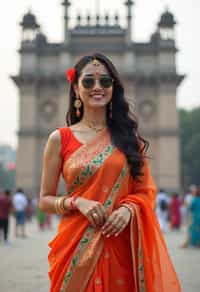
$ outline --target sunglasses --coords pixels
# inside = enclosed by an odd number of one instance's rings
[[[113,81],[112,77],[108,76],[102,76],[98,79],[99,81],[99,83],[102,88],[109,88],[113,85]],[[81,82],[83,87],[86,89],[91,89],[95,86],[96,80],[94,77],[84,77]]]

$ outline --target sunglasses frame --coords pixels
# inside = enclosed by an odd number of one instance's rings
[[[107,89],[111,87],[112,87],[114,81],[112,77],[110,76],[100,76],[99,80],[98,78],[99,83],[102,88]],[[82,86],[86,89],[92,89],[94,87],[96,82],[96,78],[95,78],[91,76],[92,77],[87,76],[89,77],[84,77],[81,81]],[[110,80],[111,80],[111,82],[109,86],[107,86],[103,85],[103,84],[102,80],[105,79],[106,79],[106,78]],[[91,85],[92,86],[87,86],[84,82],[84,80],[87,80],[88,79],[93,81]]]

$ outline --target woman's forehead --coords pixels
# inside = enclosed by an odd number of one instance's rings
[[[88,64],[83,68],[81,76],[82,75],[88,75],[92,74],[90,75],[99,74],[109,74],[108,70],[107,69],[103,64],[99,64],[98,66],[91,63]]]

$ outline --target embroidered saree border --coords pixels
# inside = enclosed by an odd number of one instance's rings
[[[93,176],[99,168],[105,161],[113,152],[116,148],[112,145],[108,145],[103,151],[96,156],[84,167],[80,173],[76,178],[69,189],[68,194],[69,196],[76,188],[77,187],[83,185],[83,184],[88,178]]]
[[[116,148],[111,142],[111,138],[107,129],[105,129],[89,142],[83,145],[74,152],[66,162],[64,167],[69,168],[78,168],[79,172],[75,176],[74,180],[70,185],[67,193],[69,195],[78,187],[84,184],[86,180],[94,175],[99,168],[109,156],[113,153]]]
[[[145,280],[144,269],[143,259],[141,231],[140,225],[141,227],[139,213],[140,212],[137,206],[134,206],[134,204],[130,204],[130,205],[134,210],[134,216],[131,220],[130,228],[131,246],[133,266],[133,272],[137,291],[139,292],[146,292]],[[137,239],[133,231],[133,225],[134,223],[136,227],[137,225]],[[136,242],[138,243],[137,250],[137,255],[134,250],[134,246]],[[137,280],[138,278],[138,282],[137,284]],[[139,291],[138,290],[139,287]]]
[[[87,284],[95,266],[95,264],[98,260],[99,256],[100,256],[103,245],[100,241],[104,241],[104,237],[102,236],[100,231],[96,232],[95,228],[88,226],[75,250],[68,268],[65,274],[61,288],[59,292],[66,292],[68,288],[70,292],[76,292],[78,288],[74,286],[77,285],[77,276],[72,280],[72,276],[80,274],[76,271],[81,267],[81,271],[83,267],[82,263],[87,262],[87,267],[84,267],[88,275],[84,277],[85,281],[79,289],[80,292],[84,291],[83,288],[87,286]],[[104,205],[107,210],[112,209],[119,190],[125,177],[127,173],[128,169],[127,162],[122,169],[111,191],[111,192]],[[93,248],[94,253],[90,254],[90,261],[87,257],[87,252],[89,248],[93,241],[95,241],[95,236],[99,237],[99,240],[95,244]],[[85,257],[86,254],[86,259]]]

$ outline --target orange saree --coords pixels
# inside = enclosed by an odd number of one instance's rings
[[[131,178],[125,156],[116,148],[112,145],[108,131],[104,130],[89,143],[83,145],[71,155],[69,159],[63,163],[63,175],[66,182],[69,196],[81,196],[88,199],[100,201],[110,213],[122,204],[126,204],[132,211],[131,221],[122,233],[116,237],[105,238],[101,233],[101,229],[95,229],[89,225],[88,220],[78,211],[62,217],[58,229],[57,235],[49,244],[51,249],[49,255],[51,292],[112,292],[116,291],[138,292],[142,291],[151,292],[181,292],[180,286],[168,254],[167,249],[153,210],[154,206],[156,189],[148,168],[146,160],[143,169],[143,175],[138,183]]]

